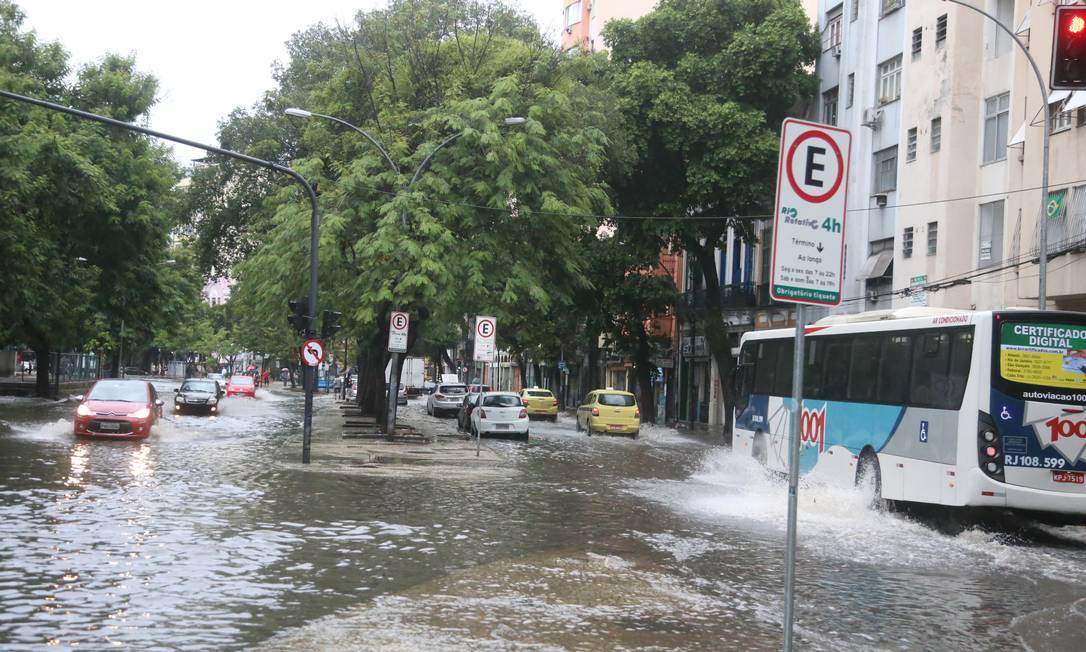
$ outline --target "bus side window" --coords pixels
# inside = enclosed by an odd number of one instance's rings
[[[819,399],[823,398],[823,379],[826,343],[825,338],[812,338],[806,341],[804,349],[805,360],[803,390],[803,394],[805,398]]]
[[[772,392],[773,373],[776,365],[776,356],[777,348],[773,342],[769,341],[756,342],[757,350],[753,368],[753,393],[766,395]]]
[[[877,384],[871,381],[876,378],[878,373],[879,353],[881,338],[874,336],[867,336],[855,339],[852,346],[851,361],[848,378],[849,382],[847,397],[849,401],[864,402],[873,402],[876,397]]]
[[[947,368],[950,360],[950,336],[947,331],[924,333],[918,337],[918,346],[914,346],[912,364],[912,381],[908,405],[932,407],[943,407],[949,392]]]
[[[792,395],[792,375],[794,352],[794,340],[790,338],[783,340],[778,340],[772,343],[776,349],[777,363],[773,375],[773,395],[787,397]]]
[[[842,338],[834,338],[825,345],[825,375],[822,388],[823,399],[834,401],[846,401],[849,382],[849,372],[851,345],[851,340]]]
[[[953,332],[948,377],[948,389],[944,406],[948,409],[959,409],[961,405],[970,370],[973,344],[973,333],[971,329]]]
[[[758,347],[758,343],[748,342],[742,346],[735,371],[735,409],[737,413],[745,410],[749,402],[754,375],[754,367],[755,357],[754,352]]]
[[[882,336],[880,363],[877,382],[877,394],[879,403],[893,404],[904,404],[908,398],[910,382],[909,377],[910,362],[913,339],[912,335],[891,334]]]

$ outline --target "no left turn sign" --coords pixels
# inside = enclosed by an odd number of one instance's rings
[[[324,360],[324,352],[323,343],[318,340],[313,339],[305,341],[301,348],[301,360],[303,364],[312,367],[318,366]]]

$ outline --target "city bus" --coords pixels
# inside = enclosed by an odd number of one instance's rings
[[[871,502],[898,501],[964,507],[989,507],[1036,513],[1086,523],[1086,314],[1022,309],[978,312],[914,307],[824,318],[805,328],[803,400],[800,422],[800,473],[839,485],[866,485]],[[737,367],[734,447],[737,453],[751,455],[771,470],[787,473],[790,437],[794,328],[748,332],[742,338]]]

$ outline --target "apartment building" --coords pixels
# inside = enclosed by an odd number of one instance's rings
[[[617,18],[625,18],[636,19],[652,11],[658,0],[562,0],[563,11],[562,50],[569,50],[578,47],[588,53],[606,49],[602,36],[602,31],[607,22]]]

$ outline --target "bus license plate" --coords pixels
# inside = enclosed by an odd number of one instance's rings
[[[1081,485],[1086,483],[1086,474],[1081,472],[1069,471],[1052,471],[1052,478],[1055,483],[1068,483]]]

